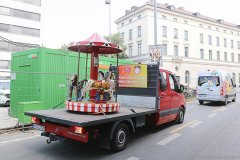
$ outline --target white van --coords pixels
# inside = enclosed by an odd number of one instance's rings
[[[0,80],[0,106],[9,105],[10,103],[10,80]]]
[[[220,101],[224,102],[225,105],[227,105],[228,101],[236,102],[236,93],[235,89],[236,85],[233,81],[231,75],[223,71],[217,70],[212,71],[208,70],[209,71],[203,71],[199,72],[198,77],[197,95],[197,99],[198,99],[200,104],[203,104],[205,100],[206,101]]]

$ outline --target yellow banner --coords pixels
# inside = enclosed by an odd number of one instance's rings
[[[147,65],[142,64],[138,64],[136,65],[123,65],[119,66],[119,87],[123,87],[140,88],[147,88]]]

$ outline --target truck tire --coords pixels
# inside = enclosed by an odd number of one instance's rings
[[[185,109],[181,108],[177,116],[176,123],[179,124],[183,123],[184,119],[184,114],[185,116],[184,111],[184,110]]]
[[[130,134],[129,132],[129,128],[126,124],[122,123],[120,123],[115,129],[113,133],[112,139],[111,142],[111,147],[112,151],[117,152],[121,151],[126,148],[126,147],[128,143]]]
[[[202,105],[203,105],[204,101],[203,100],[199,100],[199,104]]]
[[[232,101],[232,102],[236,102],[236,95],[235,93],[234,98]]]

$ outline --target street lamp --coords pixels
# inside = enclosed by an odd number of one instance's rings
[[[109,40],[111,43],[111,0],[105,0],[105,4],[108,5],[109,5]]]

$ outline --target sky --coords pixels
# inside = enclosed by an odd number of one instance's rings
[[[109,34],[109,6],[105,4],[105,0],[42,0],[41,34],[42,45],[46,47],[53,48],[61,48],[62,44],[67,44],[74,41],[79,41],[83,40],[87,38],[92,34],[96,32],[103,36]],[[158,3],[175,5],[175,7],[184,7],[188,11],[195,12],[199,12],[203,15],[218,19],[224,19],[224,21],[230,22],[236,24],[240,24],[240,12],[239,8],[240,0],[227,0],[229,1],[221,0],[157,0]],[[117,27],[114,21],[124,15],[126,10],[131,8],[131,6],[140,6],[147,2],[147,0],[111,0],[111,27],[112,33],[117,33]]]

